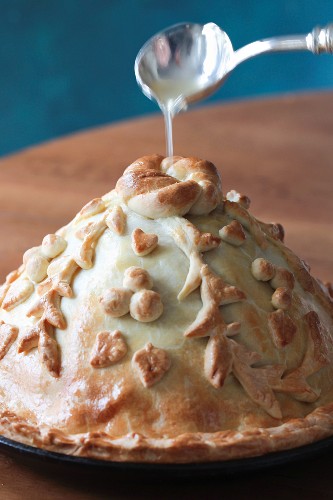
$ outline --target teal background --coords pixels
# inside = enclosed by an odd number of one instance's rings
[[[302,1],[292,0],[225,1],[211,0],[170,0],[163,2],[145,0],[0,0],[0,155],[81,129],[158,111],[156,104],[148,100],[137,87],[133,70],[135,56],[144,42],[159,30],[175,23],[187,21],[203,23],[213,21],[225,30],[230,37],[235,49],[257,39],[278,35],[309,32],[317,24],[324,25],[333,20],[333,0]],[[268,54],[246,62],[235,70],[226,83],[209,101],[220,101],[312,89],[333,88],[333,57],[327,55],[315,56],[309,53]]]

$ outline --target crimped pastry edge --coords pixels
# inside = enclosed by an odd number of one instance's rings
[[[259,456],[274,452],[292,449],[315,442],[333,435],[333,402],[315,410],[304,418],[292,419],[277,427],[264,428],[242,431],[223,431],[212,433],[186,433],[173,438],[150,438],[134,433],[115,438],[103,432],[97,432],[77,434],[68,434],[59,429],[34,425],[10,412],[4,411],[0,413],[0,432],[5,437],[35,447],[62,454],[116,462],[159,463],[195,463],[232,460]]]

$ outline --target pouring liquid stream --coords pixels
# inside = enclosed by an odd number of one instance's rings
[[[198,81],[190,79],[175,80],[169,79],[161,80],[158,82],[153,82],[151,85],[151,89],[158,104],[164,116],[166,145],[166,156],[173,156],[173,119],[175,115],[182,111],[187,109],[187,97],[199,91],[201,86]]]
[[[172,109],[169,107],[161,107],[164,116],[165,128],[166,150],[166,156],[169,157],[173,156],[173,132],[172,125],[173,116]]]

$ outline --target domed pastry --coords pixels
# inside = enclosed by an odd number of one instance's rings
[[[223,196],[219,174],[212,163],[197,159],[154,155],[139,159],[127,168],[113,191],[88,203],[66,227],[45,237],[40,246],[27,251],[19,269],[9,274],[0,289],[0,431],[4,436],[35,446],[64,453],[117,461],[160,462],[187,462],[221,460],[252,456],[303,445],[333,434],[333,294],[331,285],[324,285],[311,276],[307,265],[283,244],[283,226],[260,222],[248,212],[250,199],[234,190]]]

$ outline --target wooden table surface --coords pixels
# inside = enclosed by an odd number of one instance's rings
[[[251,197],[251,212],[263,220],[283,223],[286,231],[286,244],[311,264],[313,274],[323,280],[333,280],[333,92],[287,96],[266,100],[256,100],[202,108],[177,117],[174,124],[175,154],[197,156],[213,161],[220,170],[225,192],[233,188]],[[5,274],[20,264],[23,251],[40,243],[44,235],[64,225],[87,201],[112,189],[122,170],[136,158],[149,153],[165,152],[163,119],[158,115],[84,132],[4,158],[0,162],[0,281],[4,280]],[[0,448],[0,499],[35,498],[75,499],[102,498],[223,498],[314,498],[333,498],[333,477],[331,471],[331,454],[327,451],[314,459],[276,467],[270,470],[222,478],[155,481],[153,477],[148,481],[133,480],[129,473],[126,481],[120,480],[113,474],[98,474],[89,470],[82,471],[34,462]]]

